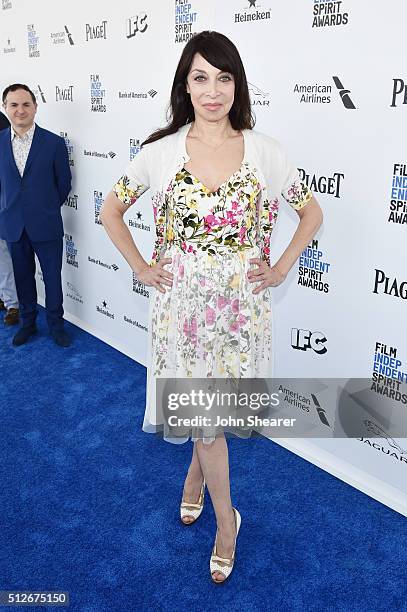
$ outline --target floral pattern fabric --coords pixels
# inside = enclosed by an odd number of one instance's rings
[[[279,200],[263,200],[264,187],[259,180],[257,170],[248,163],[242,163],[241,167],[213,193],[207,189],[200,180],[184,168],[178,171],[170,183],[164,197],[159,201],[153,201],[157,237],[152,265],[162,258],[170,257],[172,262],[164,267],[174,275],[171,289],[167,285],[165,293],[153,292],[149,318],[150,339],[147,376],[147,404],[143,427],[145,431],[165,430],[163,414],[156,396],[156,378],[271,378],[272,364],[272,312],[270,287],[258,294],[252,294],[257,283],[248,283],[247,272],[257,266],[249,262],[250,258],[263,258],[269,263],[270,236],[278,215]],[[284,196],[294,208],[301,209],[313,196],[305,185],[294,183]],[[115,192],[125,205],[133,203],[144,189],[142,185],[132,189],[126,181],[126,177],[122,177],[115,186]],[[207,431],[198,433],[193,427],[186,438],[212,440]]]
[[[279,208],[279,197],[271,200],[264,196],[267,191],[265,185],[261,185],[257,178],[255,169],[251,170],[250,165],[246,162],[212,194],[198,179],[185,169],[178,172],[174,180],[170,182],[165,193],[157,191],[152,198],[156,238],[150,265],[155,265],[160,259],[165,248],[177,238],[176,234],[180,222],[178,218],[174,227],[175,210],[172,205],[174,184],[181,179],[184,183],[180,203],[196,191],[196,185],[205,197],[218,196],[221,200],[220,207],[236,188],[236,195],[230,211],[225,211],[227,216],[218,215],[215,206],[213,213],[205,215],[201,227],[198,213],[194,211],[198,204],[195,195],[188,205],[188,218],[183,220],[181,224],[186,223],[185,235],[194,241],[198,239],[212,242],[214,246],[218,244],[226,244],[243,248],[255,242],[260,246],[262,258],[270,265],[270,247],[271,235],[278,216]],[[114,186],[113,190],[124,205],[129,206],[135,203],[148,188],[145,184],[138,183],[134,184],[125,173]],[[308,186],[297,176],[282,193],[286,201],[296,210],[302,209],[312,198],[312,193]],[[237,219],[241,213],[241,199],[250,187],[257,187],[250,192],[249,201],[245,203],[246,209],[244,218],[240,219],[239,236],[227,226],[237,226]],[[243,182],[238,190],[239,175]],[[193,246],[189,245],[189,250],[193,252]]]
[[[163,293],[156,291],[151,312],[151,354],[147,390],[148,397],[143,429],[150,432],[152,426],[160,427],[165,420],[159,412],[161,403],[155,399],[155,378],[254,378],[271,376],[271,338],[272,318],[270,289],[253,296],[254,284],[248,283],[247,272],[255,266],[249,262],[250,258],[260,257],[258,207],[261,185],[256,174],[248,164],[243,165],[213,193],[185,168],[178,172],[172,181],[167,202],[165,249],[161,255],[173,259],[165,268],[173,274],[172,288]],[[187,437],[209,441],[214,439],[214,430],[191,428]],[[250,435],[250,431],[239,431],[229,426],[229,431],[241,436]],[[163,425],[168,440],[173,441],[168,429]]]

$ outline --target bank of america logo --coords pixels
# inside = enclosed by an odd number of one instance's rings
[[[351,99],[349,95],[350,94],[350,90],[346,90],[343,86],[339,78],[340,77],[333,76],[333,79],[336,86],[339,91],[340,96],[345,108],[350,109],[354,109],[356,108]]]
[[[109,151],[108,154],[110,158],[114,158],[116,155],[116,153],[112,151]]]
[[[151,95],[149,96],[153,98],[158,92],[153,89],[150,89],[148,92],[148,94]]]

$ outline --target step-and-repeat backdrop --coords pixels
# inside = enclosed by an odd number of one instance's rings
[[[104,198],[151,130],[163,125],[175,68],[185,42],[197,32],[210,28],[228,35],[239,49],[246,68],[257,129],[279,139],[324,209],[324,225],[296,264],[285,283],[274,290],[274,338],[275,374],[288,377],[362,377],[371,382],[371,397],[388,399],[396,410],[407,409],[407,396],[396,389],[406,380],[407,364],[406,302],[407,298],[407,151],[406,147],[407,93],[407,70],[405,62],[405,26],[407,8],[403,0],[395,0],[389,5],[369,0],[292,0],[286,3],[273,0],[142,0],[63,2],[47,0],[0,0],[0,88],[14,82],[28,83],[38,98],[37,124],[64,136],[69,153],[74,187],[64,206],[65,248],[63,275],[65,317],[140,362],[145,364],[149,288],[139,283],[100,225],[99,212]],[[365,400],[366,436],[346,439],[322,439],[322,429],[331,426],[323,410],[288,388],[287,397],[292,397],[292,415],[320,419],[321,439],[279,439],[275,441],[407,515],[407,440],[390,434],[384,418]],[[126,222],[145,259],[151,255],[154,227],[148,191],[126,215]],[[289,206],[282,206],[272,242],[272,260],[276,261],[294,231],[299,218]],[[37,270],[39,293],[43,295],[41,272]]]

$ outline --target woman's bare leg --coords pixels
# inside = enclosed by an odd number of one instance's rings
[[[204,476],[203,475],[200,464],[196,448],[196,441],[193,446],[193,452],[191,462],[188,471],[184,486],[183,497],[183,501],[193,503],[197,503],[201,489]],[[194,521],[194,517],[186,514],[181,520],[187,524]]]
[[[221,557],[226,558],[231,558],[235,540],[236,530],[234,513],[232,509],[230,494],[228,449],[225,437],[223,435],[210,444],[205,444],[199,439],[195,444],[200,466],[206,482],[211,498],[215,512],[218,532],[217,537],[217,547],[216,554]],[[225,579],[225,575],[220,572],[214,572],[214,578],[220,581]]]

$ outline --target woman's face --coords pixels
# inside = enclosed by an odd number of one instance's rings
[[[228,115],[234,101],[235,82],[232,74],[228,72],[223,72],[219,70],[206,61],[198,52],[194,57],[187,79],[186,90],[190,95],[195,114],[209,121],[218,121]]]

